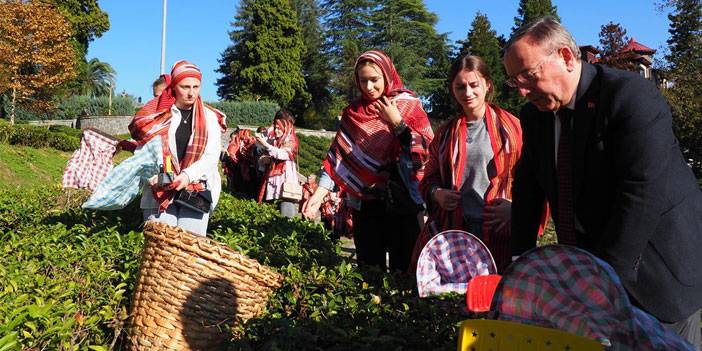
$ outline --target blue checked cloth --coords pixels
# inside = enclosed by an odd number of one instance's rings
[[[549,245],[530,250],[521,256],[506,269],[493,297],[490,314],[491,318],[556,329],[599,341],[610,350],[695,350],[691,345],[664,327],[652,316],[632,305],[620,280],[610,265],[586,251],[574,247],[559,245]]]
[[[439,233],[426,243],[419,256],[417,270],[417,283],[419,296],[424,297],[451,292],[465,294],[468,283],[474,276],[493,274],[497,274],[497,269],[493,258],[487,247],[476,237],[468,232],[457,230],[448,230]]]
[[[98,185],[95,190],[82,206],[82,208],[100,210],[112,210],[121,209],[127,206],[131,201],[137,197],[141,188],[142,184],[159,171],[159,165],[163,164],[161,136],[156,136],[140,148],[136,149],[133,156],[125,160],[115,167],[111,169],[107,175]]]

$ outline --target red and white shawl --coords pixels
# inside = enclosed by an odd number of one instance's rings
[[[161,135],[164,164],[168,158],[176,174],[187,168],[193,163],[201,158],[206,146],[208,138],[208,132],[206,128],[205,108],[211,109],[217,116],[222,132],[226,130],[226,126],[224,114],[215,109],[203,104],[201,97],[197,98],[193,107],[192,135],[183,159],[176,162],[169,148],[169,140],[168,133],[172,117],[171,108],[175,101],[175,87],[182,80],[189,77],[201,80],[201,74],[198,67],[186,61],[182,60],[175,63],[170,74],[170,81],[166,89],[157,97],[148,102],[133,118],[128,128],[132,137],[138,145],[143,145],[157,135]],[[159,204],[159,209],[162,213],[169,206],[175,193],[171,188],[162,190],[154,190],[154,197]],[[201,187],[191,185],[192,190],[202,190]]]
[[[439,187],[459,191],[466,166],[466,152],[467,117],[463,114],[445,124],[437,133],[437,137],[429,147],[429,158],[425,170],[425,176],[420,183],[420,190],[429,210],[429,220],[416,243],[414,253],[415,258],[433,235],[444,230],[463,230],[463,212],[460,206],[453,211],[447,211],[438,206],[430,196],[430,191],[435,187]],[[522,132],[519,120],[508,112],[494,105],[486,109],[485,119],[493,153],[496,175],[491,178],[485,197],[485,203],[489,204],[497,198],[511,199],[511,186],[513,181],[514,167],[521,154],[522,140]],[[484,225],[482,239],[493,255],[500,271],[511,262],[510,237],[510,227],[506,226],[502,232],[496,233],[489,227]]]
[[[382,119],[376,110],[372,105],[374,101],[362,97],[343,109],[340,127],[331,145],[326,159],[323,164],[324,169],[339,187],[356,198],[367,199],[372,198],[363,192],[372,186],[379,185],[384,186],[388,176],[387,172],[380,173],[387,165],[397,160],[400,152],[401,146],[390,123]],[[372,61],[382,72],[385,84],[383,94],[395,101],[402,117],[412,134],[411,152],[412,158],[418,166],[413,176],[418,180],[424,175],[422,165],[426,157],[427,147],[433,138],[433,133],[427,116],[420,101],[413,92],[405,88],[390,58],[381,51],[373,50],[362,54],[356,61],[356,73],[359,64],[366,61]],[[360,89],[358,78],[356,75],[356,85]]]

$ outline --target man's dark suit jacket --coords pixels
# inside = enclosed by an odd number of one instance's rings
[[[702,194],[694,176],[684,159],[672,130],[672,120],[669,106],[655,86],[637,74],[584,63],[577,91],[573,123],[574,147],[573,154],[575,211],[579,226],[577,236],[578,246],[593,253],[612,265],[635,303],[662,321],[677,322],[689,316],[702,305]],[[530,102],[521,111],[520,118],[523,131],[523,155],[516,168],[513,188],[512,219],[513,252],[517,255],[535,246],[538,225],[544,200],[548,201],[556,219],[558,208],[555,164],[554,117],[553,112],[540,112]]]

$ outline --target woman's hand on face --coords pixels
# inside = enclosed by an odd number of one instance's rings
[[[452,211],[456,209],[460,202],[461,195],[459,191],[441,188],[437,188],[433,193],[434,200],[438,203],[441,208],[448,211]]]
[[[498,198],[493,201],[485,206],[484,214],[485,224],[490,227],[495,231],[500,231],[506,228],[505,226],[509,225],[511,221],[511,202],[510,200]]]
[[[383,120],[390,122],[394,126],[399,125],[402,120],[402,117],[395,101],[390,99],[386,96],[382,96],[375,101],[373,105],[377,110]]]
[[[255,136],[256,142],[257,142],[266,147],[270,146],[269,145],[268,141],[263,136],[256,134]]]

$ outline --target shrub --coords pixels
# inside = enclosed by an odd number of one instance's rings
[[[252,126],[271,125],[276,111],[280,109],[276,102],[260,101],[221,101],[208,104],[226,114],[228,126],[233,127],[240,125],[248,125]]]
[[[74,119],[86,113],[91,116],[104,116],[108,115],[109,109],[109,101],[108,97],[97,97],[97,98],[86,96],[71,96],[61,102],[58,107],[58,112],[55,119]],[[130,116],[134,114],[135,104],[131,97],[113,96],[112,101],[112,106],[111,115],[120,116]]]
[[[66,127],[55,128],[59,126],[53,126],[53,128],[49,128],[24,124],[17,124],[13,126],[3,121],[0,125],[0,143],[8,143],[12,145],[19,145],[37,148],[45,148],[49,147],[63,151],[74,151],[80,147],[80,135],[81,131]]]

